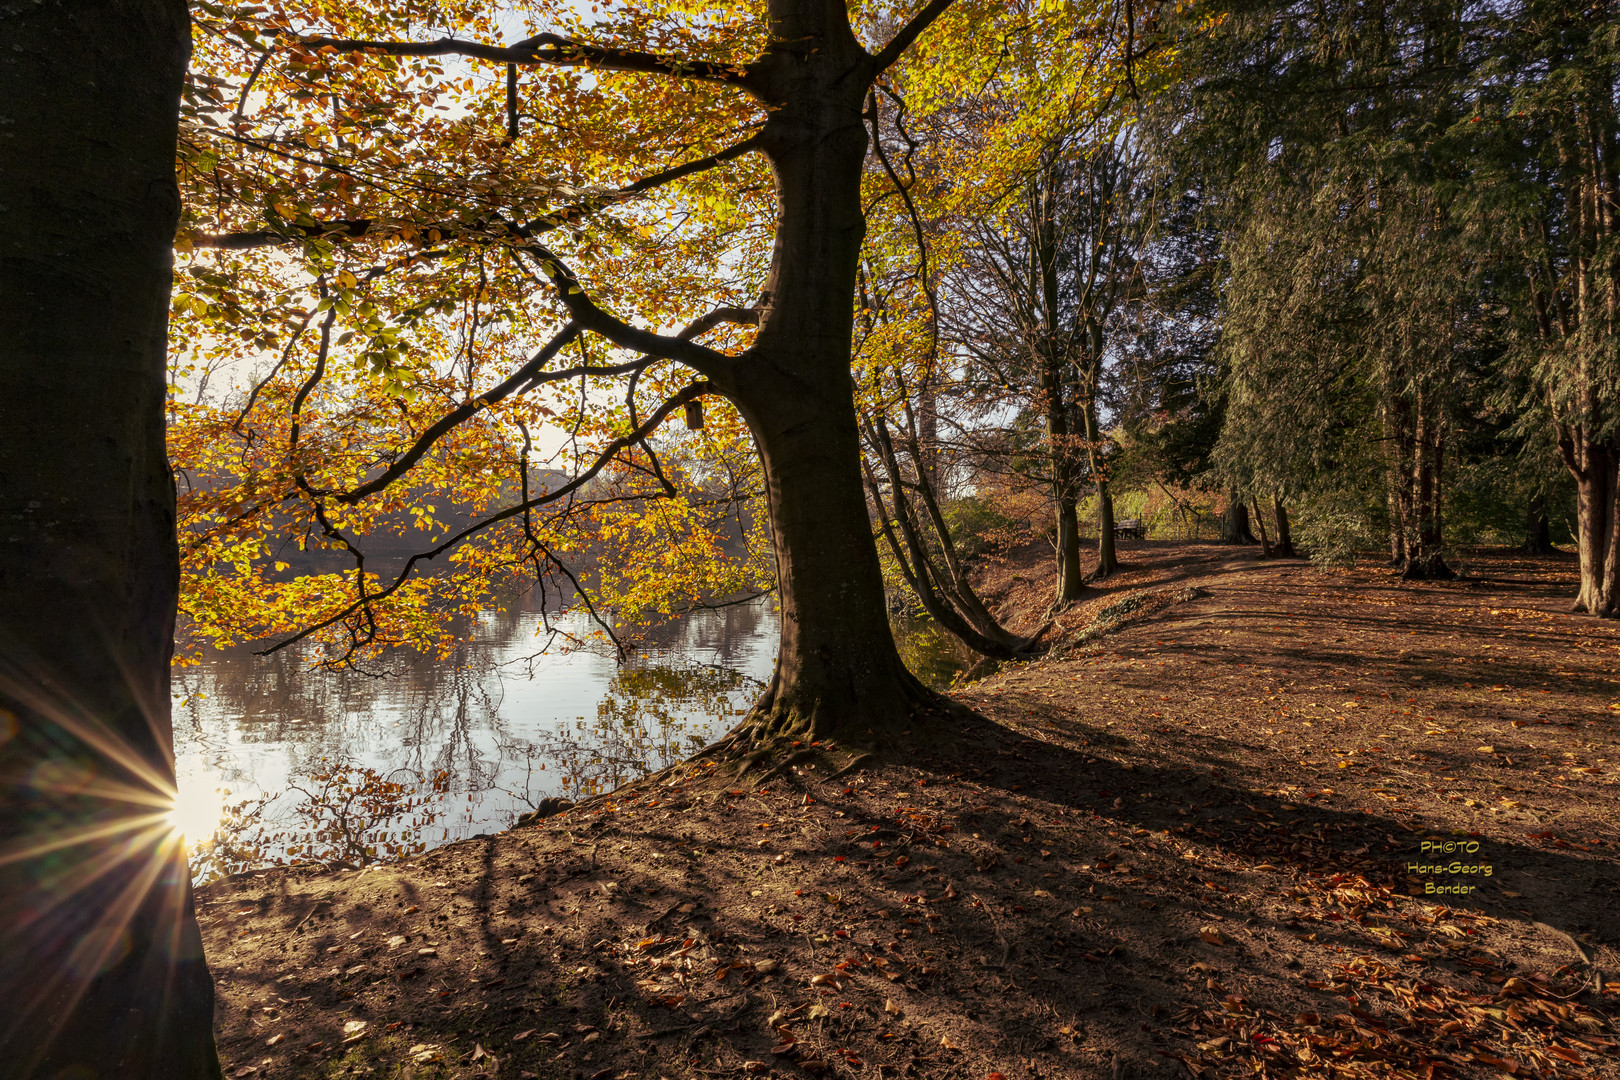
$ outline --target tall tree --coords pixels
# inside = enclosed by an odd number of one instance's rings
[[[0,1069],[18,1077],[218,1078],[212,1031],[213,996],[194,916],[185,853],[164,814],[174,797],[169,678],[177,588],[174,494],[164,446],[165,336],[173,237],[179,209],[174,170],[179,95],[191,40],[185,0],[115,0],[90,6],[67,0],[3,0],[0,11],[8,42],[0,67],[0,202],[7,220],[0,246],[0,546],[0,1002]]]
[[[1498,251],[1522,289],[1514,308],[1523,329],[1520,355],[1540,383],[1555,442],[1576,487],[1580,585],[1574,608],[1595,615],[1620,618],[1620,259],[1614,254],[1620,227],[1614,196],[1620,181],[1620,119],[1614,94],[1620,65],[1620,5],[1604,0],[1576,10],[1564,4],[1525,0],[1482,11],[1480,22],[1490,46],[1473,73],[1472,112],[1461,125],[1481,164],[1472,194],[1481,218],[1480,247]]]
[[[195,249],[229,253],[279,246],[300,251],[321,294],[309,312],[287,320],[286,335],[308,326],[295,381],[281,383],[281,411],[295,418],[276,445],[280,465],[256,478],[221,521],[284,506],[320,541],[356,556],[341,590],[303,591],[329,612],[320,622],[364,640],[388,604],[407,594],[417,563],[385,582],[366,566],[353,524],[491,412],[564,375],[551,361],[576,340],[642,357],[614,364],[595,359],[570,370],[626,376],[662,391],[648,408],[631,407],[577,482],[538,492],[490,488],[491,513],[432,551],[435,555],[584,490],[581,484],[629,453],[651,475],[659,469],[648,440],[664,421],[705,396],[732,402],[760,451],[782,617],[778,667],[766,693],[727,748],[745,754],[784,738],[850,732],[864,740],[900,724],[927,692],[903,667],[891,637],[863,486],[850,366],[856,273],[865,229],[861,191],[869,144],[864,118],[870,89],[952,4],[938,0],[862,23],[863,45],[846,4],[830,0],[769,0],[764,5],[702,4],[710,20],[691,30],[689,3],[646,2],[600,24],[579,24],[566,5],[535,5],[569,36],[547,31],[507,46],[460,36],[407,40],[408,20],[358,6],[292,5],[243,21],[223,9],[209,21],[221,40],[243,45],[228,95],[204,84],[193,130],[197,214],[224,218],[225,229],[191,234]],[[674,184],[673,214],[686,219],[724,193],[728,176],[732,195],[774,205],[756,279],[740,273],[757,299],[741,300],[713,265],[727,259],[728,244],[701,248],[708,267],[673,250],[648,251],[644,277],[626,274],[637,232],[608,212]],[[464,329],[466,379],[444,383],[417,377],[433,353],[412,354],[405,328],[427,346],[435,312],[453,300],[489,336],[527,318],[539,348],[498,382],[472,376],[475,342]],[[473,94],[459,119],[413,112],[439,57],[457,57],[510,69],[512,93]],[[217,309],[275,275],[275,258],[234,266],[224,254],[199,268]],[[493,31],[488,6],[437,4],[433,19],[487,38]],[[670,295],[703,298],[682,335],[655,333],[614,312],[626,308],[654,327],[683,312]],[[325,419],[300,413],[370,364],[378,375],[361,391],[328,399]],[[612,188],[592,181],[658,154],[677,160]],[[757,329],[710,346],[696,340],[729,322]],[[485,448],[476,459],[489,476],[512,461]],[[415,172],[387,170],[409,152]],[[261,91],[265,116],[249,115]],[[388,411],[409,421],[388,429]]]

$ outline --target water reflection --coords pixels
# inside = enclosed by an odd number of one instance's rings
[[[956,638],[925,617],[891,616],[891,623],[900,655],[907,668],[924,683],[936,689],[948,689],[958,674],[971,666],[979,658]]]
[[[519,608],[480,616],[463,644],[446,660],[399,652],[365,671],[310,670],[311,654],[294,648],[263,658],[246,648],[209,655],[201,665],[175,672],[177,767],[181,797],[175,816],[192,845],[195,872],[205,878],[270,861],[311,858],[357,861],[404,855],[469,835],[498,831],[548,796],[581,797],[608,790],[687,757],[731,728],[759,695],[773,668],[778,620],[767,598],[688,616],[654,631],[627,663],[620,665],[605,643],[589,643],[592,626],[582,614],[552,621],[588,644],[572,647],[536,636],[538,613]],[[931,686],[946,687],[968,658],[952,638],[924,619],[896,622],[896,637],[907,665]]]
[[[361,845],[327,845],[326,851],[398,853],[401,834],[425,847],[502,828],[546,796],[582,797],[669,765],[723,734],[756,698],[773,666],[778,626],[771,602],[765,599],[691,615],[655,631],[623,667],[602,644],[542,651],[547,640],[534,636],[538,613],[516,609],[481,616],[463,645],[446,660],[399,652],[369,671],[309,670],[310,655],[294,648],[263,658],[243,649],[209,655],[201,665],[175,672],[177,769],[182,797],[175,816],[200,856],[199,875],[236,869],[254,855],[270,860],[318,853],[289,849],[335,827],[329,819],[311,823],[298,789],[330,788],[335,774],[362,788],[369,782],[373,805],[385,784],[407,809],[379,824]],[[567,616],[553,622],[585,641],[592,628],[584,617]],[[234,850],[207,843],[221,822],[233,833]],[[442,793],[431,790],[440,776],[449,778]]]

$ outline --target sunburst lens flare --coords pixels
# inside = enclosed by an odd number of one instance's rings
[[[215,832],[223,816],[223,795],[220,789],[201,783],[181,783],[172,805],[166,812],[166,820],[170,829],[191,843],[207,839]]]

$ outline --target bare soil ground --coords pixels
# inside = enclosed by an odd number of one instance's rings
[[[219,993],[218,1031],[227,1076],[640,1078],[756,1075],[838,1077],[1613,1077],[1620,1076],[1620,625],[1569,615],[1573,561],[1480,553],[1461,582],[1410,585],[1375,567],[1332,572],[1222,546],[1141,543],[1123,550],[1130,568],[1062,619],[1050,657],[1003,670],[953,695],[979,718],[917,717],[915,746],[835,777],[808,767],[753,788],[694,765],[531,827],[451,845],[410,862],[345,873],[310,867],[254,872],[199,890],[198,902]],[[988,570],[984,584],[1008,620],[1027,629],[1044,622],[1048,568],[1031,551]]]

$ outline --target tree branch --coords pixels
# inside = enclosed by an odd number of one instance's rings
[[[192,247],[202,249],[243,250],[293,243],[305,239],[329,237],[345,237],[356,239],[364,237],[378,222],[372,219],[343,219],[304,226],[289,222],[285,231],[262,230],[216,234],[195,234],[192,238]]]
[[[735,358],[689,340],[702,330],[696,328],[705,321],[700,320],[677,337],[669,337],[634,327],[599,307],[584,290],[577,278],[555,254],[535,240],[520,249],[530,256],[555,287],[560,300],[576,323],[621,347],[685,364],[703,375],[720,383],[723,390],[730,385]],[[704,319],[713,319],[704,330],[722,320],[758,325],[758,309],[721,308]]]
[[[747,70],[734,65],[681,58],[574,42],[554,34],[543,33],[506,47],[446,37],[430,42],[405,42],[347,39],[320,36],[300,39],[303,45],[317,50],[329,48],[337,52],[371,52],[397,56],[465,56],[505,64],[544,64],[670,75],[700,81],[747,88],[751,85]]]
[[[515,392],[525,391],[542,379],[542,369],[568,344],[578,336],[580,329],[576,324],[570,323],[511,376],[485,394],[472,398],[442,417],[425,431],[410,448],[377,477],[347,492],[337,495],[338,501],[352,505],[369,495],[384,489],[411,469],[440,438],[482,410],[500,402]],[[563,377],[563,373],[555,373],[554,378]]]
[[[918,37],[950,7],[954,0],[931,0],[873,58],[873,73],[880,73],[893,65]]]
[[[524,500],[462,530],[429,551],[415,553],[409,557],[393,583],[378,591],[366,593],[362,584],[360,598],[337,613],[261,651],[256,655],[270,655],[311,635],[345,620],[363,609],[369,610],[370,604],[388,597],[408,581],[418,562],[436,558],[468,538],[493,525],[525,513],[529,509],[568,497],[598,475],[614,457],[624,450],[643,441],[677,410],[683,408],[687,402],[717,392],[718,388],[711,382],[697,382],[688,386],[670,398],[638,428],[608,444],[588,469],[555,491]]]
[[[531,236],[548,232],[612,205],[635,197],[677,180],[718,167],[757,148],[761,136],[757,133],[741,142],[713,154],[662,170],[593,199],[587,199],[542,216],[521,227],[524,234]],[[192,238],[193,248],[243,250],[294,243],[309,238],[340,238],[359,239],[369,235],[372,229],[396,224],[381,219],[361,218],[318,222],[307,226],[288,221],[282,231],[262,230],[214,234],[195,234]],[[468,232],[467,224],[445,222],[417,228],[422,233],[435,228],[446,237]]]
[[[709,170],[754,150],[760,143],[761,133],[757,132],[748,138],[732,146],[705,157],[686,162],[635,181],[595,199],[586,200],[551,214],[525,226],[531,233],[549,231],[581,217],[691,175]]]

